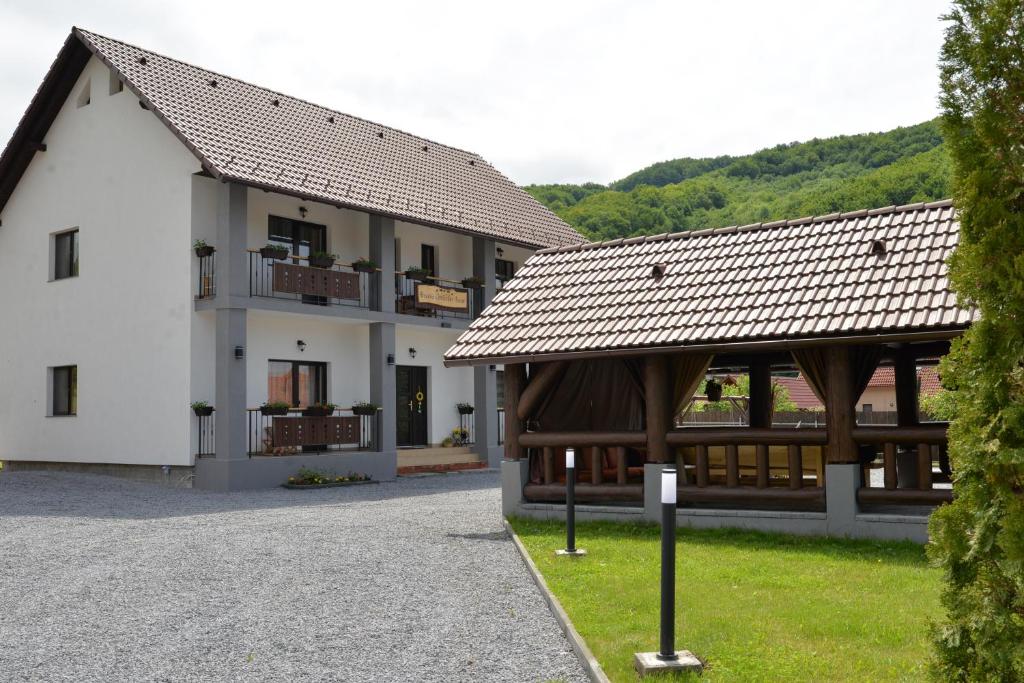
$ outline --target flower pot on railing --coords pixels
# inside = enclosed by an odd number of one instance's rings
[[[215,247],[205,244],[196,244],[194,247],[194,251],[197,257],[202,258],[207,257],[211,255],[215,252]]]
[[[427,280],[430,276],[430,272],[422,269],[407,269],[405,272],[405,277],[410,280],[414,281],[423,282]]]
[[[198,417],[206,417],[210,416],[214,411],[214,407],[207,405],[193,405],[192,407],[195,415]]]
[[[466,278],[461,281],[462,287],[469,289],[473,289],[481,287],[484,285],[483,279],[475,276],[471,276]]]
[[[283,416],[287,415],[291,406],[278,404],[264,404],[260,409],[261,414],[265,416]]]
[[[357,404],[352,406],[352,414],[359,416],[371,416],[376,414],[378,410],[377,406],[370,404]]]
[[[305,417],[325,417],[333,414],[336,406],[330,405],[315,405],[313,406],[308,406],[302,410],[302,415]]]
[[[310,266],[318,268],[327,269],[332,268],[336,260],[336,256],[332,254],[315,253],[309,256],[308,262]]]
[[[468,415],[473,414],[475,409],[474,406],[467,404],[458,404],[457,407],[458,413],[461,415]]]
[[[351,266],[355,272],[364,273],[371,273],[375,272],[377,268],[376,264],[368,260],[358,260],[353,262]]]
[[[283,247],[267,246],[260,249],[261,258],[272,260],[282,260],[287,258],[289,254],[289,250]]]

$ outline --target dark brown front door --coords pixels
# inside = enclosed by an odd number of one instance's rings
[[[427,377],[427,368],[416,366],[396,366],[397,422],[397,443],[398,447],[423,446],[428,444],[427,415],[428,398]]]

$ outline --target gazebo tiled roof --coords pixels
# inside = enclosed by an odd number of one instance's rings
[[[533,256],[446,354],[447,364],[512,362],[646,352],[652,349],[712,348],[722,350],[738,346],[781,345],[817,340],[904,335],[953,336],[972,322],[975,313],[959,306],[948,282],[946,260],[958,242],[958,225],[950,200],[735,227],[653,236],[545,250]]]

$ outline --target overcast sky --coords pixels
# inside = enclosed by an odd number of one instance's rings
[[[396,1],[309,3],[293,0],[232,2],[147,2],[3,0],[0,17],[0,138],[7,140],[73,24],[248,81],[481,154],[519,183],[611,181],[658,160],[747,153],[778,143],[915,124],[937,115],[937,61],[947,0],[860,0],[856,2],[708,2],[613,0],[484,2]]]

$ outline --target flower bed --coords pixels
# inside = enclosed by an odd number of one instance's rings
[[[315,489],[378,483],[364,474],[351,473],[344,475],[325,474],[302,467],[295,476],[289,477],[287,482],[281,485],[286,489]]]

